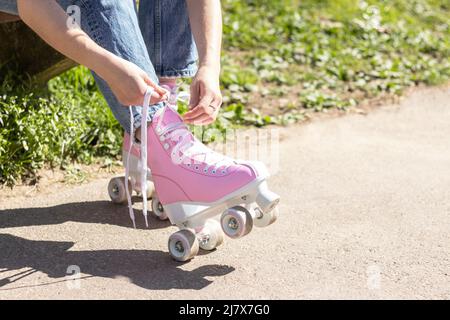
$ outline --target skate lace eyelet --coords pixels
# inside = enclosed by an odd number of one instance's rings
[[[199,167],[197,166],[195,166],[195,170],[199,170]]]
[[[215,174],[216,172],[216,170],[212,170],[212,173]]]
[[[186,166],[191,167],[191,164],[189,163],[186,164],[188,165]]]
[[[222,170],[222,174],[225,174],[226,172],[226,170]]]
[[[206,173],[209,171],[206,169],[202,170]]]

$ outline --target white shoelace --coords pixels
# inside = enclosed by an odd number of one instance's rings
[[[147,118],[151,97],[154,91],[153,87],[148,87],[144,98],[144,102],[142,107],[141,124],[141,138],[140,142],[141,148],[140,147],[141,155],[141,168],[139,168],[140,174],[141,191],[143,200],[143,214],[145,219],[146,227],[148,227],[147,188],[147,171],[148,173],[147,164],[147,135],[148,123]],[[130,141],[125,172],[125,186],[129,210],[129,214],[135,229],[136,225],[134,211],[132,206],[131,195],[128,185],[129,177],[130,156],[134,142],[134,118],[131,105],[129,108],[130,112]]]

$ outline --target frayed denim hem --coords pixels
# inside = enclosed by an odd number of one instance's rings
[[[190,78],[195,76],[197,72],[197,67],[193,67],[195,68],[191,68],[182,70],[169,70],[162,72],[158,73],[158,77],[161,78]]]

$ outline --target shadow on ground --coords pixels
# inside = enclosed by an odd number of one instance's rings
[[[39,208],[28,208],[0,210],[0,228],[7,228],[31,226],[52,225],[68,222],[94,223],[116,225],[124,227],[132,227],[132,223],[125,205],[118,205],[114,204],[110,201],[95,201],[89,202],[68,203],[51,207]],[[170,222],[153,218],[149,226],[150,229],[156,229],[165,228],[170,225]],[[145,228],[144,218],[141,210],[135,210],[137,228]]]
[[[34,241],[6,234],[0,234],[0,287],[0,291],[27,287],[42,286],[70,280],[67,276],[72,274],[68,268],[70,266],[79,266],[83,280],[90,277],[119,278],[125,278],[132,283],[143,288],[155,290],[184,289],[200,290],[213,282],[205,277],[222,276],[234,271],[233,267],[221,265],[205,265],[191,271],[186,271],[179,268],[180,264],[173,261],[166,252],[150,250],[108,250],[86,251],[68,251],[75,244],[71,242],[41,241]],[[44,283],[26,285],[20,283],[22,279],[38,271],[47,274],[49,278],[57,279],[59,281],[48,281]],[[11,275],[14,270],[18,270],[15,274]],[[1,277],[6,272],[8,276]]]

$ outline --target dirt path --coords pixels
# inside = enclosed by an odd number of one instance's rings
[[[136,298],[140,299],[279,298],[450,298],[450,87],[419,90],[407,98],[398,106],[381,107],[366,115],[353,115],[332,119],[324,119],[304,125],[281,129],[283,138],[280,148],[280,172],[271,179],[271,187],[283,197],[280,208],[282,214],[278,222],[266,229],[257,229],[247,237],[236,241],[229,240],[214,253],[200,255],[188,264],[175,263],[167,255],[166,240],[175,228],[151,219],[151,229],[132,229],[125,208],[110,204],[106,191],[107,178],[74,187],[55,188],[51,193],[10,197],[0,194],[0,299],[17,298]],[[67,281],[68,266],[79,266],[83,278],[79,282]],[[143,226],[143,219],[139,216],[138,225]]]

